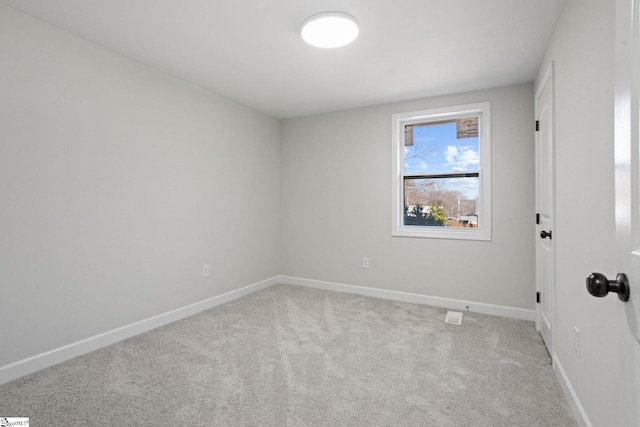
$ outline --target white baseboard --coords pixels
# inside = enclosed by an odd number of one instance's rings
[[[524,309],[437,297],[351,285],[285,276],[277,276],[165,313],[146,319],[76,342],[0,367],[0,385],[40,370],[131,337],[209,309],[279,283],[357,294],[391,300],[442,307],[464,311],[468,310],[476,312],[533,321],[535,311]]]
[[[565,396],[571,408],[577,423],[581,427],[593,427],[592,423],[591,423],[566,374],[561,364],[555,356],[553,359],[553,370],[563,390]]]
[[[461,311],[467,311],[467,307],[472,312],[488,314],[524,320],[533,321],[535,312],[533,310],[468,301],[430,296],[389,290],[351,285],[322,281],[286,276],[280,276],[280,283],[309,287],[333,291],[350,293],[355,294],[397,301],[435,306],[453,309]]]
[[[279,277],[278,276],[198,302],[112,330],[77,342],[0,367],[0,385],[7,383],[21,377],[76,357],[159,327],[190,316],[247,295],[278,283]]]

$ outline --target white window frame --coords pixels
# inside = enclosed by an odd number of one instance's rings
[[[432,238],[491,241],[491,235],[491,106],[489,101],[471,104],[392,114],[392,236],[407,237]],[[404,225],[404,125],[460,118],[470,115],[478,115],[479,154],[480,158],[479,171],[479,189],[478,212],[481,219],[478,228]]]

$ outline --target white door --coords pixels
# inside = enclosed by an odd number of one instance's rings
[[[640,125],[639,115],[640,83],[640,43],[638,34],[640,16],[638,0],[617,0],[615,67],[615,145],[616,229],[617,263],[618,273],[625,273],[628,277],[630,288],[629,302],[617,301],[617,333],[619,345],[614,363],[620,364],[623,368],[625,380],[621,382],[618,394],[622,406],[627,412],[629,425],[640,426],[640,249],[640,143],[639,139]]]
[[[536,288],[537,294],[536,315],[536,327],[541,334],[550,354],[553,356],[553,309],[554,297],[553,232],[553,184],[554,180],[553,171],[553,128],[553,63],[549,68],[536,95],[535,105],[536,113],[536,244]]]

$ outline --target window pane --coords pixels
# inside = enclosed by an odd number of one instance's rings
[[[479,223],[478,206],[479,184],[479,178],[477,173],[471,173],[464,177],[426,178],[416,178],[404,177],[404,225],[463,227],[478,227]]]
[[[479,153],[478,126],[478,115],[468,117],[437,122],[412,124],[405,126],[404,157],[404,174],[478,170],[480,158]]]

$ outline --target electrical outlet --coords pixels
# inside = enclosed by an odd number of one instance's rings
[[[574,327],[574,350],[576,353],[579,358],[580,356],[580,332],[577,327]]]
[[[362,268],[364,269],[368,269],[369,267],[369,258],[367,257],[362,257]]]
[[[202,277],[205,278],[209,277],[210,272],[210,268],[208,264],[204,264],[202,267]]]

